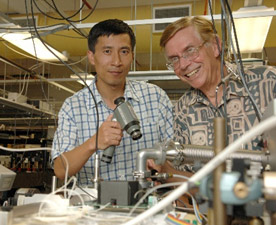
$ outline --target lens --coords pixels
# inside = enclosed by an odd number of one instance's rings
[[[140,130],[136,130],[132,132],[131,135],[131,136],[133,140],[137,140],[141,138],[142,136],[141,131]]]

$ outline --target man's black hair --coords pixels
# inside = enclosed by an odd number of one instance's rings
[[[131,42],[132,50],[134,50],[134,45],[135,47],[136,41],[135,36],[132,30],[126,23],[121,20],[115,19],[110,19],[102,21],[101,21],[91,28],[88,38],[88,44],[89,50],[95,53],[95,46],[99,37],[103,36],[107,36],[108,37],[111,35],[128,34],[130,38]]]

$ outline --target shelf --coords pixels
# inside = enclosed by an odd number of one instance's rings
[[[54,125],[55,123],[55,119],[57,115],[51,112],[39,109],[32,105],[25,103],[20,103],[10,100],[6,98],[0,97],[0,125],[3,124],[11,126],[19,126],[23,125],[28,126],[32,126],[36,124],[37,126],[46,125]]]
[[[0,120],[0,125],[2,124],[6,125],[5,130],[14,130],[16,126],[17,131],[18,130],[23,130],[21,129],[30,130],[39,130],[48,129],[48,126],[56,126],[57,124],[57,119],[53,118],[33,117],[28,117],[16,118],[17,115],[13,116],[10,113],[11,117],[1,117]],[[1,116],[1,112],[0,114]]]

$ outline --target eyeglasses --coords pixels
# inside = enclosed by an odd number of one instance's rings
[[[190,61],[191,61],[198,57],[199,55],[199,51],[202,46],[207,42],[204,41],[203,43],[196,47],[190,47],[182,53],[181,57]],[[173,57],[169,59],[168,58],[166,65],[169,70],[174,70],[178,68],[179,67],[179,63],[180,59],[179,57]]]

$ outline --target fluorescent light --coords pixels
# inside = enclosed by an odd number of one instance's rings
[[[39,59],[46,61],[58,61],[57,57],[50,52],[38,38],[32,38],[30,33],[28,32],[22,32],[18,33],[1,33],[0,36],[5,40],[16,46],[21,49],[38,58]],[[67,61],[68,59],[67,57],[53,48],[46,44],[51,51],[64,61]]]
[[[235,12],[233,12],[233,16],[235,16],[246,13],[252,13],[252,17],[248,18],[244,18],[234,19],[240,51],[242,53],[255,53],[262,52],[266,39],[271,22],[273,16],[254,17],[254,13],[259,12],[267,12],[274,11],[274,8],[268,8],[264,6],[258,6],[254,7],[246,7],[242,8]],[[233,37],[233,31],[232,33],[232,39]]]
[[[83,85],[85,85],[84,82],[78,77],[80,76],[84,81],[85,81],[88,86],[91,84],[94,78],[94,75],[86,73],[79,73],[79,76],[77,76],[78,75],[70,75],[70,78],[78,80],[76,81],[80,83]]]

